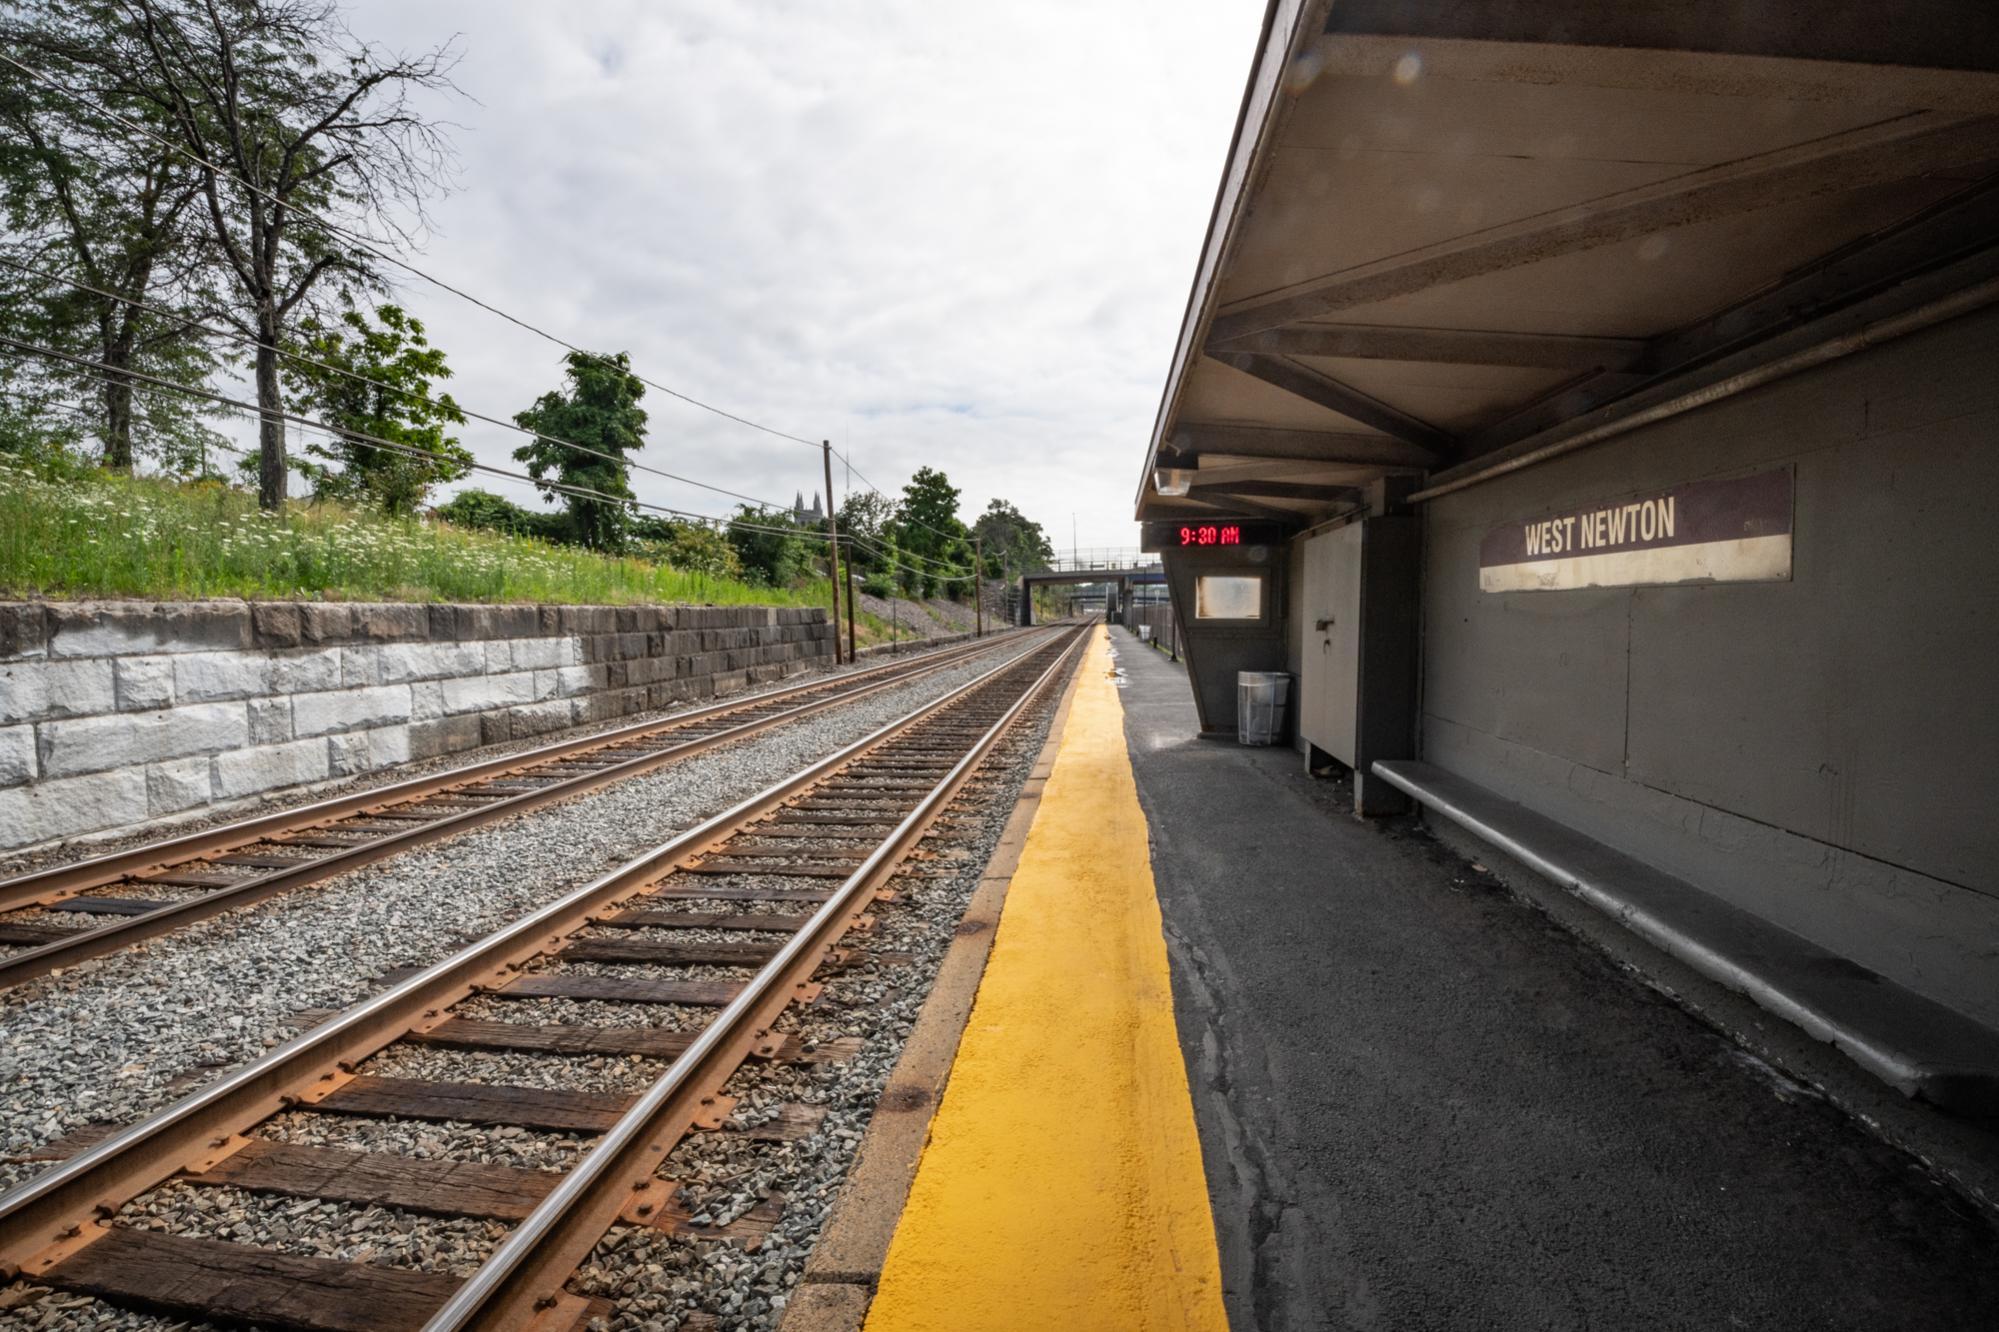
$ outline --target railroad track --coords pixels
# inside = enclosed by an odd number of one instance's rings
[[[267,814],[0,881],[0,948],[0,989],[193,923],[533,808],[622,780],[928,675],[1018,640],[1010,633],[837,677],[744,696],[672,715]]]
[[[576,1326],[607,1309],[564,1286],[612,1226],[685,1227],[659,1165],[689,1131],[719,1127],[732,1108],[722,1089],[745,1059],[784,1057],[775,1022],[788,1006],[816,998],[815,971],[846,960],[839,945],[869,924],[866,908],[1011,727],[1071,669],[1087,628],[1072,628],[417,974],[328,1018],[264,1057],[66,1159],[0,1197],[0,1267],[8,1277],[183,1317],[326,1332]],[[330,1203],[386,1205],[425,1215],[506,1221],[512,1228],[470,1276],[319,1258],[142,1227],[146,1195],[168,1183]],[[563,1171],[310,1145],[259,1130],[280,1115],[385,1117],[599,1134]],[[441,1047],[457,1051],[638,1056],[667,1062],[639,1095],[380,1076],[367,1061]],[[456,1011],[472,999],[504,1010],[510,1001],[564,999],[563,1022],[482,1021]],[[668,1004],[709,1016],[688,1029],[613,1024],[633,1004]],[[614,1022],[590,1021],[592,1004],[607,1005]]]

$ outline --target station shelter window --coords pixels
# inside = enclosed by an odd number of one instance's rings
[[[1261,620],[1263,613],[1264,585],[1265,579],[1262,574],[1204,574],[1197,576],[1195,590],[1195,619],[1200,620]]]

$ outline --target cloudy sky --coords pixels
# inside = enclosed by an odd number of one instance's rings
[[[981,6],[950,0],[352,0],[350,21],[356,35],[408,50],[458,38],[460,98],[446,107],[462,162],[456,192],[439,203],[420,267],[594,350],[630,350],[642,375],[798,436],[831,439],[879,487],[895,492],[917,466],[940,466],[963,488],[968,519],[996,494],[1013,500],[1066,549],[1073,515],[1083,547],[1134,545],[1130,502],[1260,22],[1261,0],[1023,0]],[[769,437],[650,393],[649,463],[783,503],[820,487],[817,451]],[[456,367],[452,390],[467,407],[506,418],[560,380],[559,350],[437,290],[412,283],[403,296]],[[729,500],[635,473],[642,500],[714,514]],[[475,424],[466,440],[484,460],[501,463],[519,438]]]

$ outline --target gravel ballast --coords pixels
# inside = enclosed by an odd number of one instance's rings
[[[151,1002],[111,1015],[104,1033],[146,1052],[128,1064],[49,1061],[36,1071],[91,1087],[101,1099],[68,1123],[132,1116],[172,1098],[163,1085],[174,1076],[157,1032],[181,1038],[173,1049],[202,1051],[210,1075],[290,1034],[297,1009],[336,1007],[366,992],[359,976],[423,961],[572,886],[985,668],[988,661],[877,699],[880,715],[858,720],[866,704],[413,854],[321,887],[324,902],[281,899],[29,988],[83,1015],[147,975]],[[647,1228],[619,1227],[601,1243],[571,1288],[615,1301],[610,1327],[672,1330],[700,1311],[724,1329],[771,1329],[782,1315],[887,1078],[1047,731],[1055,700],[1046,697],[1008,738],[893,884],[898,900],[872,906],[873,929],[849,937],[855,962],[823,973],[821,1002],[783,1014],[778,1029],[841,1057],[745,1065],[726,1090],[739,1101],[729,1129],[690,1136],[659,1170],[699,1224],[723,1224],[783,1201],[775,1227],[760,1248],[690,1240]],[[169,1184],[130,1204],[120,1220],[290,1252],[464,1275],[504,1237],[505,1227],[484,1221],[427,1217],[396,1211]],[[590,1143],[587,1135],[293,1112],[254,1131],[275,1140],[549,1169],[567,1165]],[[657,1061],[618,1057],[573,1058],[404,1046],[364,1064],[362,1073],[636,1092],[662,1070]],[[541,999],[479,999],[459,1007],[461,1017],[696,1028],[713,1009]],[[0,1328],[158,1330],[203,1325],[129,1312],[82,1297],[17,1291],[18,1307],[0,1306]],[[168,1011],[176,986],[204,989],[225,969],[252,993],[207,1010],[241,1016],[225,1038],[201,1032],[202,1021]],[[739,1130],[807,1109],[824,1115],[800,1136],[772,1143]],[[0,1125],[15,1140],[18,1036],[10,1016],[0,1066],[11,1087]],[[518,869],[560,860],[562,848],[596,843],[602,860],[530,877]],[[759,908],[723,898],[649,903],[648,909],[747,914]],[[440,918],[425,900],[440,875],[476,886]],[[269,939],[311,930],[325,956],[310,959]],[[578,974],[632,975],[616,964],[551,964]],[[744,978],[744,968],[677,969],[676,974]],[[596,801],[644,785],[611,811],[584,812]],[[705,930],[676,936],[734,940],[776,936]],[[27,1142],[46,1140],[51,1122],[28,1117]],[[764,751],[791,738],[801,742],[782,760]],[[509,878],[533,877],[525,896],[508,887]],[[449,931],[443,943],[416,934],[418,928]],[[209,1002],[197,995],[181,1013],[200,1013]],[[809,902],[761,909],[809,913]],[[696,767],[729,769],[690,781]]]
[[[381,972],[434,962],[464,944],[673,836],[721,809],[994,666],[997,656],[966,663],[724,748],[400,856],[23,985],[5,995],[0,1038],[0,1155],[16,1156],[88,1123],[131,1121],[168,1103],[186,1088],[167,1084],[193,1069],[215,1076],[295,1034],[298,1010],[342,1007],[366,995]],[[44,1163],[0,1163],[0,1184],[11,1186],[45,1168]]]
[[[1047,734],[1056,702],[1051,696],[1006,739],[969,792],[962,794],[918,850],[934,858],[913,860],[891,882],[897,900],[869,908],[876,926],[866,935],[849,937],[865,954],[860,966],[819,974],[825,988],[817,1004],[785,1011],[775,1028],[812,1041],[858,1040],[859,1052],[839,1062],[746,1064],[724,1089],[740,1101],[731,1124],[740,1129],[769,1118],[782,1106],[822,1107],[826,1116],[812,1132],[790,1141],[770,1142],[729,1130],[690,1135],[657,1173],[681,1186],[679,1201],[698,1216],[723,1225],[774,1196],[783,1197],[782,1215],[766,1240],[753,1252],[732,1244],[698,1243],[655,1231],[621,1225],[604,1238],[569,1288],[615,1301],[614,1317],[593,1327],[620,1332],[670,1332],[695,1313],[711,1314],[724,1332],[770,1332],[781,1319],[910,1030]],[[865,955],[906,956],[907,961],[870,962]]]

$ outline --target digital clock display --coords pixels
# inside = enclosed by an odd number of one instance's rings
[[[1247,556],[1252,548],[1280,545],[1287,537],[1286,525],[1275,522],[1223,517],[1212,519],[1158,519],[1144,522],[1140,547],[1147,552],[1178,550],[1234,551]]]

